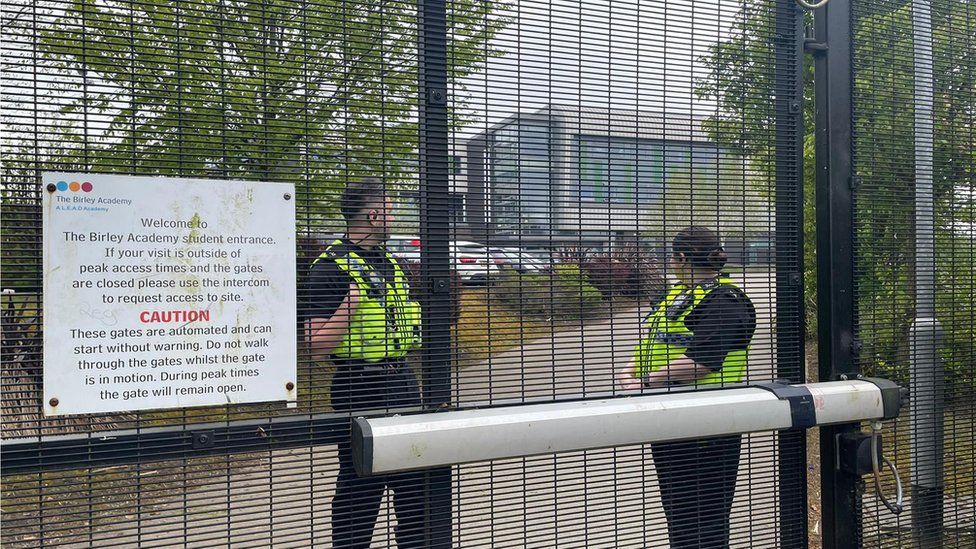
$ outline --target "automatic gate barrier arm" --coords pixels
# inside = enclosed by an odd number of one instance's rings
[[[352,447],[355,466],[360,475],[379,474],[498,459],[644,443],[681,440],[733,434],[806,428],[813,426],[890,419],[898,415],[905,393],[894,383],[885,379],[864,378],[857,380],[792,385],[776,383],[711,390],[656,394],[570,402],[559,402],[386,417],[356,418],[353,423]]]

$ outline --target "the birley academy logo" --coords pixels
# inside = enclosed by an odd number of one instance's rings
[[[96,189],[91,181],[72,181],[60,180],[55,183],[49,183],[45,188],[51,194],[56,210],[63,211],[75,211],[101,213],[109,211],[109,206],[128,206],[132,204],[132,199],[99,196],[90,194]]]
[[[63,192],[67,191],[76,192],[81,191],[87,193],[92,191],[94,187],[91,182],[87,181],[84,182],[74,181],[69,182],[62,180],[56,183],[54,190],[48,189],[52,192],[58,191]]]

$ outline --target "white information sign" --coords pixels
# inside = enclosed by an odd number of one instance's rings
[[[294,188],[292,184],[67,173],[43,174],[44,408],[46,416],[271,401],[296,401],[296,265]]]

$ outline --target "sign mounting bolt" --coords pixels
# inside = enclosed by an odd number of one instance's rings
[[[59,399],[55,397],[54,397],[49,400],[49,405],[52,407],[57,407],[59,404]]]

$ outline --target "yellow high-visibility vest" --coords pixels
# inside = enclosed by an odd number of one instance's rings
[[[419,303],[410,300],[408,282],[405,274],[394,257],[387,251],[386,256],[393,266],[393,280],[383,280],[369,264],[354,251],[339,252],[335,249],[344,243],[337,239],[314,262],[327,258],[335,261],[339,268],[349,275],[358,286],[360,298],[347,332],[342,341],[332,353],[339,358],[377,362],[384,359],[401,357],[420,345],[421,312]],[[342,310],[335,314],[343,314]]]
[[[635,353],[635,376],[640,378],[666,367],[670,362],[684,356],[694,333],[685,325],[685,319],[704,299],[710,292],[723,286],[738,287],[727,276],[723,275],[708,283],[696,285],[692,288],[682,284],[674,285],[665,298],[647,318],[644,323],[646,334],[637,347]],[[695,382],[696,386],[720,383],[739,383],[744,379],[747,367],[748,348],[728,353],[720,370],[709,374]]]

